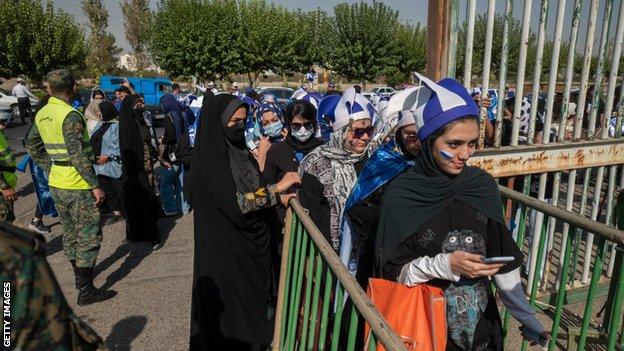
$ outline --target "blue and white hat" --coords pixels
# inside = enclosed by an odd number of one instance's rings
[[[333,130],[335,131],[339,130],[348,125],[351,121],[355,121],[365,119],[373,119],[376,113],[375,109],[370,101],[361,94],[356,93],[355,88],[351,87],[345,91],[343,95],[339,101],[335,111],[335,120],[333,124]]]
[[[424,140],[439,129],[452,122],[464,116],[479,116],[479,108],[471,97],[467,90],[457,81],[450,78],[446,78],[436,83],[418,73],[414,73],[422,85],[417,94],[417,104],[410,110],[413,110],[417,126],[419,129],[418,133],[420,140]]]
[[[321,99],[317,94],[313,93],[309,93],[297,100],[302,100],[310,102],[317,110]]]

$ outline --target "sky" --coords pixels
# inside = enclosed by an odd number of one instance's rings
[[[401,21],[414,24],[419,23],[425,27],[427,19],[428,0],[384,0],[380,1],[398,11]],[[122,14],[120,4],[121,0],[102,0],[109,12],[109,30],[115,37],[118,46],[128,52],[129,46],[124,34]],[[319,8],[330,13],[335,5],[342,2],[356,3],[360,0],[307,0],[303,1],[285,0],[273,0],[272,2],[290,9],[314,10]],[[571,25],[572,9],[574,0],[550,0],[549,5],[549,20],[547,26],[548,37],[552,38],[554,31],[556,11],[559,1],[566,1],[566,15],[564,21],[564,29],[563,40],[568,41]],[[86,18],[81,9],[79,0],[53,0],[56,7],[74,16],[82,24],[86,24]],[[581,53],[585,42],[586,30],[589,14],[589,1],[582,0],[583,5],[577,50]],[[536,33],[537,31],[540,7],[540,1],[532,0],[531,25]],[[604,5],[607,1],[600,1],[601,3],[598,14],[598,25],[595,38],[595,46],[599,42],[602,23],[604,23]],[[610,38],[614,35],[621,0],[615,0],[613,6],[613,14],[611,20]],[[524,1],[514,1],[513,14],[515,18],[522,19]],[[460,0],[459,5],[460,23],[466,19],[467,5],[467,0]],[[485,14],[487,10],[487,0],[477,0],[477,14]],[[503,13],[506,1],[498,0],[496,4],[496,13]],[[150,0],[150,8],[157,9],[158,0]]]

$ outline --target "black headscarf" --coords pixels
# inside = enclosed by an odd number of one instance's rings
[[[136,176],[139,172],[144,171],[144,143],[142,134],[140,130],[140,125],[142,116],[137,116],[133,108],[134,104],[141,97],[137,95],[130,95],[123,100],[120,112],[119,129],[119,139],[123,170],[124,174],[131,177]]]
[[[285,140],[285,141],[291,148],[297,152],[302,152],[303,154],[307,154],[325,142],[323,140],[315,137],[316,132],[318,128],[318,122],[316,118],[316,108],[309,101],[303,100],[298,100],[289,104],[285,113],[285,118],[289,128],[289,132]],[[292,135],[293,133],[291,125],[293,119],[294,119],[296,111],[294,111],[296,106],[300,106],[301,105],[307,105],[303,109],[307,109],[311,115],[311,119],[306,118],[303,114],[299,114],[303,119],[313,123],[314,131],[308,140],[301,142]],[[300,112],[302,108],[299,108]]]
[[[226,137],[225,128],[229,120],[238,108],[246,106],[241,100],[230,94],[220,94],[204,101],[198,123],[192,161],[193,167],[191,178],[194,189],[193,193],[202,198],[204,194],[225,213],[236,218],[231,218],[234,223],[241,223],[242,213],[236,200],[236,192],[242,193],[256,190],[259,185],[259,171],[251,155],[244,145],[244,138],[242,143],[233,143]]]
[[[384,195],[377,234],[376,251],[377,267],[381,268],[391,257],[393,251],[404,241],[416,233],[422,225],[433,218],[455,200],[465,204],[483,213],[489,218],[504,225],[501,197],[495,181],[488,173],[477,167],[465,166],[459,174],[455,176],[447,174],[438,168],[432,154],[434,138],[429,136],[422,144],[422,148],[419,155],[415,160],[415,166],[398,177],[392,182]]]

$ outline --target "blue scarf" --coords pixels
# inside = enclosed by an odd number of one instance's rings
[[[347,213],[351,209],[357,204],[370,196],[378,189],[385,184],[389,182],[409,167],[414,165],[414,161],[408,160],[402,153],[394,140],[392,140],[375,151],[371,156],[360,174],[354,187],[349,196],[345,205],[341,223],[340,234],[340,256],[342,261],[352,274],[356,274],[359,255],[358,248],[353,248],[354,237],[355,233],[352,232],[350,222]]]

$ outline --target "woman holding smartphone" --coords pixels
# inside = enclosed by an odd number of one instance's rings
[[[502,325],[494,296],[490,288],[491,276],[505,305],[523,327],[547,338],[542,325],[537,319],[523,292],[519,270],[522,260],[522,254],[505,226],[500,194],[493,178],[483,170],[466,165],[474,151],[478,140],[478,121],[479,109],[466,90],[456,80],[444,79],[437,84],[418,74],[423,86],[416,101],[423,101],[414,109],[422,148],[413,168],[409,169],[394,180],[386,191],[382,205],[375,252],[376,265],[383,278],[396,281],[410,286],[425,282],[442,288],[445,292],[448,332],[447,350],[503,350]],[[513,256],[513,261],[506,263],[485,263],[485,257]]]

